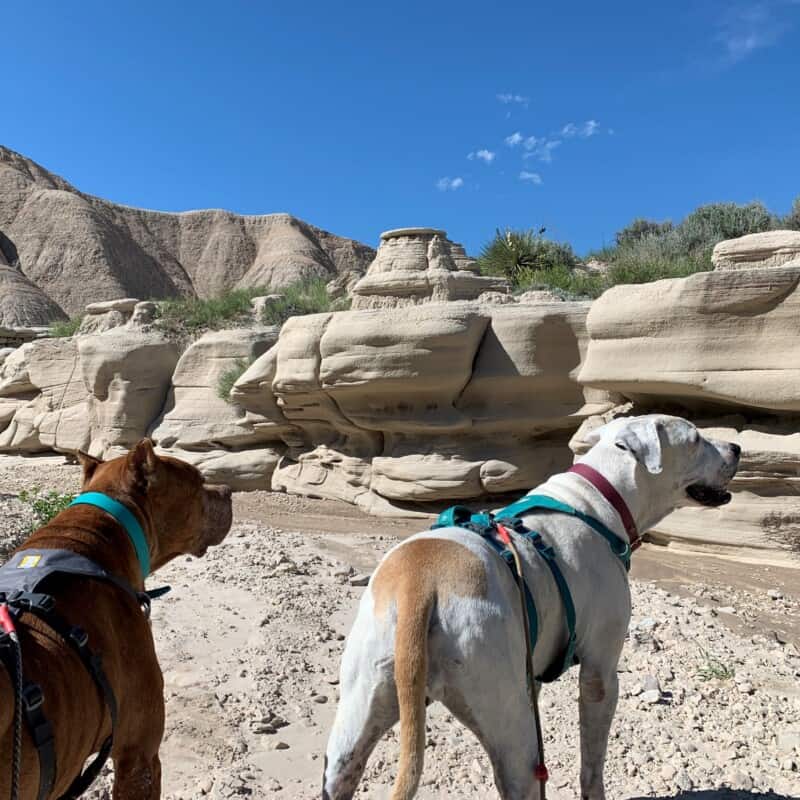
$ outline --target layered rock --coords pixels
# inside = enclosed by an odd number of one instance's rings
[[[508,283],[500,278],[479,275],[475,261],[467,256],[462,246],[448,240],[444,231],[428,228],[405,228],[385,232],[381,236],[381,243],[374,260],[365,274],[351,289],[352,305],[353,309],[388,308],[416,305],[421,303],[476,299],[483,292],[499,290],[508,292]]]
[[[374,256],[374,250],[355,241],[339,237],[285,214],[243,216],[220,210],[165,213],[120,206],[83,193],[23,156],[0,146],[0,247],[4,263],[12,263],[52,301],[51,316],[43,321],[81,313],[87,304],[117,297],[163,298],[182,295],[208,297],[236,287],[265,286],[276,290],[300,278],[318,276],[330,279],[342,274],[362,273]]]
[[[746,269],[753,268],[776,267],[800,259],[800,231],[780,230],[746,235],[735,239],[722,241],[715,246],[712,255],[712,262],[716,270]]]
[[[604,293],[593,305],[587,321],[590,339],[586,360],[580,372],[580,383],[623,394],[644,405],[675,399],[692,407],[709,403],[791,413],[800,412],[800,334],[796,322],[800,309],[800,263],[767,269],[747,269],[702,273],[685,278],[631,286],[617,286]]]
[[[192,344],[183,354],[177,364],[163,411],[151,427],[150,435],[160,448],[198,466],[208,475],[237,489],[269,488],[272,472],[284,447],[279,435],[262,413],[249,411],[219,394],[225,373],[232,371],[244,372],[247,366],[268,350],[277,341],[278,327],[209,332]]]
[[[700,548],[716,552],[733,549],[739,557],[792,562],[791,551],[800,552],[800,504],[798,497],[800,462],[800,330],[795,323],[800,307],[800,262],[758,269],[730,269],[637,286],[617,286],[594,303],[586,321],[590,337],[586,358],[578,375],[581,384],[620,394],[631,403],[615,413],[644,413],[663,410],[692,419],[709,436],[738,442],[743,450],[740,470],[733,483],[733,502],[719,509],[685,508],[665,519],[650,536],[653,540],[687,548]],[[582,448],[580,432],[572,444],[578,453]],[[603,422],[599,417],[586,423],[591,426]]]
[[[568,303],[534,306],[490,306],[477,303],[447,303],[392,310],[364,310],[289,319],[275,347],[259,359],[236,385],[231,396],[248,410],[268,417],[289,447],[273,476],[273,488],[309,495],[346,499],[378,514],[415,504],[527,489],[553,470],[571,463],[566,441],[585,416],[611,407],[606,395],[581,390],[575,380],[585,342],[586,304]],[[274,405],[267,390],[271,375]]]

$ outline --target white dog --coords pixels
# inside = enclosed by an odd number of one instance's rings
[[[363,596],[354,626],[347,640],[341,668],[341,699],[327,748],[322,800],[348,800],[354,793],[372,749],[383,734],[400,719],[400,762],[391,800],[409,800],[415,795],[423,769],[426,703],[438,699],[477,736],[490,757],[498,790],[504,800],[533,800],[541,795],[534,773],[538,758],[534,722],[526,691],[525,640],[518,587],[507,564],[476,533],[453,527],[417,534],[391,550],[381,562]],[[590,434],[591,449],[580,461],[584,471],[556,474],[536,490],[600,521],[625,544],[637,530],[645,532],[677,507],[694,504],[717,507],[731,500],[726,488],[737,469],[740,451],[738,445],[705,440],[693,424],[677,417],[653,415],[616,420]],[[576,652],[580,665],[581,796],[587,800],[605,800],[603,772],[609,730],[618,698],[617,665],[629,623],[631,607],[627,571],[606,540],[580,519],[567,514],[536,511],[521,517],[527,529],[538,531],[555,550],[557,561],[569,585],[577,613]],[[533,656],[535,675],[542,675],[558,658],[568,637],[561,597],[544,559],[521,537],[516,537],[526,580],[535,601],[539,633]]]

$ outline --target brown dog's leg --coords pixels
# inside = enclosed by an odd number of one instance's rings
[[[113,795],[114,800],[158,800],[161,796],[161,767],[158,755],[147,757],[140,752],[125,755],[114,762],[115,776]]]

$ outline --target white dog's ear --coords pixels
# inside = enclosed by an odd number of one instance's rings
[[[615,444],[618,448],[629,451],[651,474],[659,474],[662,470],[662,453],[660,435],[661,427],[657,421],[651,419],[635,420],[624,427],[616,437]]]

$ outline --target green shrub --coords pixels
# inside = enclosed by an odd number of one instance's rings
[[[800,231],[800,196],[794,200],[790,213],[781,221],[781,226],[786,229]]]
[[[671,221],[657,222],[640,218],[638,218],[616,234],[615,239],[617,247],[624,247],[649,236],[660,236],[674,229]]]
[[[608,286],[603,275],[590,273],[580,270],[575,270],[565,266],[556,266],[549,269],[525,270],[519,273],[515,289],[515,294],[531,290],[545,290],[553,292],[565,299],[592,299],[598,297]]]
[[[229,326],[235,326],[249,320],[252,312],[251,305],[253,298],[267,294],[269,290],[262,287],[229,290],[216,298],[201,299],[197,298],[168,300],[158,303],[157,310],[160,328],[176,333],[185,332],[193,334],[203,330],[213,330]]]
[[[566,268],[574,267],[579,262],[570,245],[545,239],[543,235],[545,228],[536,231],[532,229],[525,230],[497,229],[495,236],[483,249],[478,260],[478,266],[483,275],[492,275],[505,277],[515,286],[519,286],[522,279],[533,272],[546,271],[559,267]]]
[[[51,337],[62,338],[70,337],[76,334],[83,320],[83,316],[78,316],[67,320],[61,321],[52,322],[49,329]]]
[[[38,487],[34,487],[29,490],[22,491],[19,495],[19,500],[29,506],[32,512],[34,520],[30,527],[29,534],[48,523],[58,514],[66,509],[75,498],[75,494],[62,494],[53,490],[43,491]]]
[[[280,296],[266,303],[261,316],[262,323],[270,325],[282,325],[289,317],[318,313],[343,310],[349,308],[350,303],[349,299],[331,300],[326,287],[326,281],[321,278],[313,278],[293,283],[279,291]]]
[[[241,359],[237,359],[233,366],[222,373],[218,379],[217,388],[217,395],[226,402],[230,402],[230,393],[235,383],[249,367],[252,363],[252,360]]]

